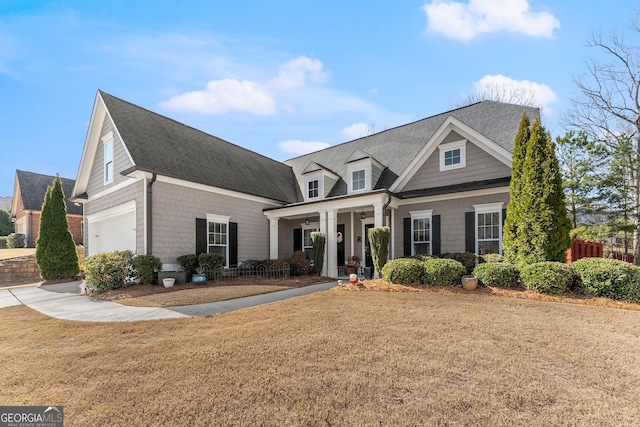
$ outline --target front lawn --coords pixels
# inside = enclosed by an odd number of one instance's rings
[[[355,425],[541,425],[640,425],[640,311],[489,296],[483,293],[415,292],[349,292],[333,290],[215,316],[128,323],[86,323],[52,319],[22,306],[0,309],[0,401],[4,405],[64,405],[66,426],[117,425]]]

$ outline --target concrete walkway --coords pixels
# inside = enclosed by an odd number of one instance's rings
[[[0,309],[7,307],[19,305],[25,305],[46,315],[61,319],[96,322],[132,321],[177,318],[195,316],[212,315],[278,301],[329,289],[335,286],[337,282],[325,283],[298,288],[293,288],[281,291],[224,301],[186,306],[165,308],[143,307],[131,307],[108,301],[97,300],[84,294],[84,287],[83,282],[76,282],[37,286],[26,286],[0,289]]]

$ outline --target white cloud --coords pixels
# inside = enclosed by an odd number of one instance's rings
[[[284,152],[293,154],[298,155],[302,155],[327,148],[331,145],[329,143],[318,141],[286,140],[288,141],[282,141],[278,143],[278,147]]]
[[[233,79],[211,80],[204,90],[189,92],[173,97],[167,101],[160,103],[161,107],[173,110],[189,111],[212,115],[235,111],[245,112],[258,115],[270,115],[275,113],[275,102],[269,93],[257,83],[249,81],[241,81]]]
[[[475,83],[472,92],[490,95],[491,99],[507,102],[520,103],[529,103],[541,107],[548,115],[552,111],[550,104],[556,102],[558,98],[557,94],[547,85],[525,80],[518,81],[499,74],[497,75],[487,75]]]
[[[319,84],[326,83],[329,74],[323,70],[323,65],[321,61],[302,56],[288,62],[282,66],[277,77],[267,84],[274,90],[287,90],[303,88],[307,86],[309,82]]]
[[[468,41],[480,34],[504,31],[519,33],[535,37],[552,37],[554,30],[560,27],[559,21],[550,12],[531,12],[528,0],[470,0],[466,3],[449,0],[433,0],[422,6],[427,18],[427,31],[441,34],[447,37],[464,41]]]
[[[363,137],[371,134],[374,126],[362,122],[358,122],[360,123],[355,123],[341,130],[341,134],[351,140]]]

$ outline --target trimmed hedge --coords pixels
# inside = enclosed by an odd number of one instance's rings
[[[422,283],[430,285],[436,285],[453,286],[461,283],[461,279],[463,275],[467,274],[467,268],[460,262],[453,259],[441,258],[443,259],[432,258],[423,263],[424,267],[424,274],[421,281]]]
[[[16,233],[10,233],[6,238],[7,248],[13,249],[14,248],[22,248],[26,246],[26,237],[24,234]]]
[[[487,263],[482,263],[475,267],[473,273],[484,286],[507,288],[518,286],[519,272],[517,266],[509,263],[501,262],[489,262]]]
[[[138,279],[140,284],[156,284],[158,277],[157,272],[162,269],[162,263],[160,259],[152,255],[138,255],[133,258],[131,266],[132,266],[134,277]]]
[[[575,273],[574,269],[568,265],[557,262],[545,261],[523,266],[520,270],[520,274],[522,281],[526,288],[535,292],[556,295],[560,294],[571,288],[574,281]]]
[[[471,274],[475,267],[477,263],[477,257],[474,253],[466,252],[456,252],[454,253],[445,253],[439,256],[439,258],[452,259],[457,261],[461,263],[466,269],[466,274]]]
[[[490,253],[488,254],[482,255],[481,258],[484,262],[502,262],[504,261],[504,257],[500,254],[494,253]]]
[[[6,249],[7,247],[7,237],[5,236],[0,236],[0,249]]]
[[[290,260],[290,264],[291,270],[293,275],[298,276],[304,276],[312,274],[313,268],[310,262],[307,258],[305,252],[298,250],[293,253]]]
[[[582,289],[585,294],[590,295],[618,300],[628,300],[636,302],[640,302],[640,268],[629,263],[622,261],[612,259],[594,258],[584,258],[571,264],[580,277]]]
[[[198,255],[194,254],[186,254],[177,257],[176,260],[180,265],[184,271],[187,271],[192,274],[196,274],[196,268],[199,266]]]
[[[214,253],[201,253],[198,257],[198,262],[199,266],[203,268],[206,274],[208,280],[214,279],[218,277],[222,274],[224,267],[224,258],[222,254]]]
[[[104,252],[85,258],[84,268],[86,288],[89,293],[102,293],[112,289],[116,289],[124,287],[133,282],[128,279],[130,274],[131,262],[133,255],[131,251],[115,251],[111,252]]]
[[[387,262],[382,269],[382,274],[386,282],[396,284],[408,284],[421,282],[424,275],[425,266],[425,262],[419,260],[414,258],[397,258]]]

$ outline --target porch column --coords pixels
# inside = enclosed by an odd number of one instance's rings
[[[337,213],[334,209],[327,211],[327,227],[326,258],[325,262],[326,268],[326,276],[331,277],[338,277],[337,260]]]
[[[273,218],[269,217],[269,222],[270,228],[269,230],[270,252],[269,259],[278,259],[278,224],[279,218]]]
[[[383,217],[384,215],[383,204],[380,202],[374,204],[374,227],[382,227],[383,225]]]
[[[319,231],[326,236],[327,236],[327,212],[325,211],[320,211],[319,214]],[[327,257],[326,255],[327,251],[325,246],[325,262],[323,267],[323,271],[321,273],[322,275],[326,275],[327,267]]]

